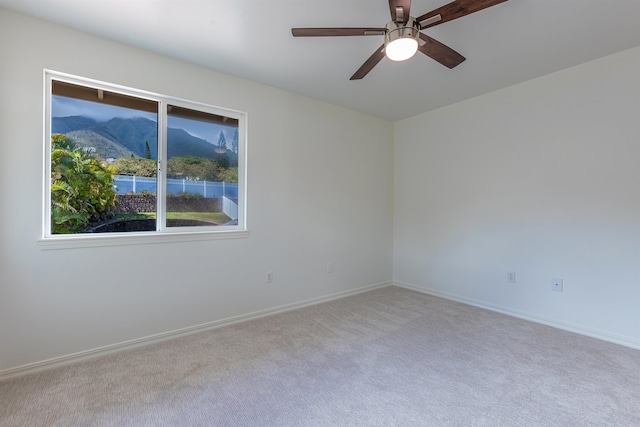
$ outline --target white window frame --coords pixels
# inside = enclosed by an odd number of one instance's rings
[[[113,84],[50,70],[44,70],[44,150],[43,162],[44,162],[42,234],[39,244],[42,249],[57,249],[171,242],[193,241],[219,239],[245,238],[249,235],[246,219],[247,173],[246,169],[247,159],[247,114],[242,112]],[[61,234],[51,234],[51,110],[52,82],[55,80],[154,101],[158,103],[158,169],[156,189],[157,203],[156,220],[158,225],[155,231],[144,232]],[[238,120],[238,216],[237,225],[226,225],[207,227],[166,227],[165,197],[167,140],[165,131],[167,122],[167,105],[173,105],[231,118]]]

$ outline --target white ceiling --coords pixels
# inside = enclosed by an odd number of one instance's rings
[[[512,0],[426,30],[427,34],[461,53],[468,59],[452,71],[420,53],[406,62],[395,63],[385,58],[362,80],[350,82],[349,78],[383,41],[383,36],[315,38],[292,38],[291,27],[382,27],[390,20],[388,0],[0,0],[0,6],[122,42],[386,119],[395,121],[640,45],[640,0]],[[449,0],[412,0],[411,16],[419,16],[449,2]]]

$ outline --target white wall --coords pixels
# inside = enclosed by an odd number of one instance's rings
[[[0,372],[46,360],[205,323],[387,282],[392,278],[392,148],[393,128],[391,123],[251,82],[60,27],[0,9],[0,180],[3,184],[0,196]],[[248,112],[249,123],[248,216],[250,235],[247,239],[63,250],[42,250],[37,242],[41,235],[43,178],[43,68]],[[266,270],[274,271],[274,283],[265,285]],[[335,273],[326,274],[326,264],[335,261]]]
[[[640,47],[395,123],[394,242],[394,279],[398,283],[640,348],[640,136]],[[550,290],[551,277],[564,278],[564,293],[557,293]],[[507,271],[516,271],[516,283],[507,283]]]
[[[640,294],[640,120],[640,47],[397,123],[393,124],[292,94],[84,34],[0,9],[0,181],[4,184],[0,192],[0,373],[66,355],[389,281],[393,264],[396,283],[640,347],[640,318],[636,313]],[[44,68],[244,111],[249,114],[249,239],[44,251],[37,244],[41,231]],[[550,279],[555,276],[564,278],[564,293],[550,292]],[[333,276],[324,272],[329,259],[337,263]],[[274,284],[264,285],[265,271],[274,271]],[[517,272],[517,283],[506,283],[507,270]]]

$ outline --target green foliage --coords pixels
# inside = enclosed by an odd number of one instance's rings
[[[113,175],[115,171],[112,167],[105,163],[100,162],[94,155],[78,146],[64,135],[54,134],[51,140],[51,225],[53,234],[64,234],[81,232],[83,228],[91,221],[108,218],[114,214],[116,196],[113,186]]]
[[[149,142],[147,141],[145,141],[145,153],[144,158],[146,159],[150,159],[152,158],[150,149]]]
[[[238,174],[237,167],[228,167],[229,161],[225,154],[219,154],[220,158],[225,159],[225,161],[215,160],[200,157],[190,156],[176,157],[169,159],[167,166],[167,174],[168,178],[174,178],[194,180],[204,180],[218,182],[222,181],[227,182],[238,182]]]
[[[230,168],[220,169],[218,174],[219,180],[220,181],[231,183],[237,183],[238,181],[238,171],[237,167],[235,168]]]
[[[216,153],[215,161],[217,165],[221,168],[228,168],[230,165],[229,157],[224,153],[222,154]]]
[[[234,132],[232,143],[232,151],[237,154],[238,152],[238,147],[239,143],[238,139],[239,135],[238,133],[238,129],[236,128]]]
[[[170,178],[180,178],[194,180],[218,181],[218,164],[213,160],[206,158],[191,156],[184,156],[182,157],[174,157],[168,160],[167,165],[167,176]]]
[[[226,139],[222,130],[221,129],[219,136],[217,147],[218,148],[225,150],[227,149],[226,140]]]
[[[116,174],[125,175],[134,175],[144,177],[156,177],[157,173],[157,166],[156,161],[143,158],[126,158],[122,157],[115,160],[112,164],[113,168],[116,170]]]

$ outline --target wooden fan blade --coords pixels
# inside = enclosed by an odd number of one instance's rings
[[[423,29],[444,23],[467,15],[506,1],[508,0],[456,0],[415,19],[419,24],[435,15],[441,15],[441,20],[422,26]]]
[[[419,45],[418,50],[443,65],[451,69],[463,62],[466,58],[459,54],[459,53],[438,41],[422,33],[419,33],[420,39],[425,42]]]
[[[391,16],[392,21],[405,23],[408,21],[410,14],[411,0],[389,0],[389,5]],[[401,16],[398,15],[398,8],[401,8],[400,12]]]
[[[383,35],[387,32],[385,28],[292,28],[292,35],[295,37],[316,37],[339,36],[358,36],[379,35]]]
[[[385,56],[384,45],[381,45],[379,49],[375,51],[353,75],[349,80],[356,80],[361,79],[367,75]]]

